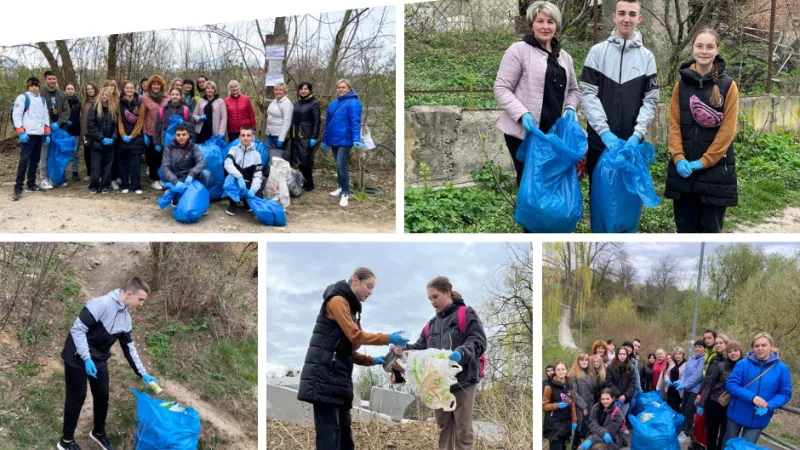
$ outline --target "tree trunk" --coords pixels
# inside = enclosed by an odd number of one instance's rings
[[[116,80],[117,74],[117,50],[118,34],[112,34],[108,36],[107,68],[107,73],[106,78],[110,80]]]
[[[352,10],[348,9],[346,11],[339,30],[336,35],[333,47],[326,70],[325,83],[324,85],[325,93],[332,93],[328,95],[323,95],[323,99],[328,99],[322,107],[326,107],[334,97],[333,93],[335,89],[334,85],[335,81],[337,64],[343,40],[350,21]]]
[[[167,251],[167,247],[170,243],[154,242],[150,242],[152,269],[152,279],[150,285],[152,292],[159,291],[163,279],[162,263]]]
[[[56,58],[45,42],[37,42],[36,44],[39,49],[47,60],[51,70],[58,75],[59,79],[63,79],[63,74]],[[43,78],[41,81],[44,82]]]
[[[63,73],[63,78],[65,82],[62,86],[63,89],[67,84],[73,84],[77,89],[77,79],[69,49],[65,40],[57,40],[56,42],[57,48],[61,58]]]

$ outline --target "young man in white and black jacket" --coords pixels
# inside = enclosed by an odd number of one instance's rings
[[[588,54],[581,76],[581,98],[589,126],[588,131],[589,150],[587,157],[587,172],[590,179],[604,149],[618,148],[621,139],[626,140],[626,145],[638,145],[644,140],[649,124],[654,118],[659,95],[656,62],[652,53],[643,46],[641,32],[635,28],[642,21],[639,0],[617,0],[613,17],[615,25],[608,39],[593,46]]]
[[[105,431],[109,394],[109,376],[107,360],[111,357],[110,348],[118,341],[132,370],[147,383],[156,382],[154,378],[148,374],[137,353],[132,336],[132,322],[129,309],[143,305],[149,294],[150,289],[146,282],[137,277],[129,280],[124,290],[116,289],[103,296],[90,300],[82,310],[70,331],[61,355],[65,365],[66,394],[62,437],[56,447],[60,450],[81,450],[75,440],[74,434],[86,395],[86,383],[88,378],[93,397],[94,411],[94,427],[88,436],[106,450],[113,450],[113,446]]]
[[[223,164],[226,174],[234,176],[241,189],[248,189],[248,198],[257,197],[263,197],[261,188],[263,181],[269,175],[269,165],[266,166],[266,174],[264,174],[261,156],[253,142],[253,129],[247,125],[240,128],[239,137],[239,144],[231,148]],[[229,199],[229,206],[226,211],[227,215],[235,216],[237,208],[237,204],[233,199]],[[242,199],[243,205],[246,211],[251,211],[246,201]]]

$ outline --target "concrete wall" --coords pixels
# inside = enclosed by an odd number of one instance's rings
[[[423,186],[423,178],[420,172],[420,164],[425,163],[431,168],[428,183],[433,186],[441,186],[448,181],[457,187],[473,184],[470,172],[481,167],[487,159],[492,159],[509,170],[514,169],[503,136],[495,125],[502,110],[466,110],[452,106],[417,106],[405,110],[405,182],[414,186]],[[781,131],[800,133],[800,95],[771,97],[763,96],[740,98],[740,111],[756,128],[774,132]],[[660,103],[656,117],[649,127],[647,141],[667,144],[668,128],[667,104]],[[582,108],[579,113],[582,121]]]

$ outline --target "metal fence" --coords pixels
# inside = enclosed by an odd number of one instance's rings
[[[791,450],[800,450],[800,447],[798,447],[764,431],[763,430],[762,436],[767,438],[772,441],[777,443]],[[785,406],[778,409],[797,415],[800,415],[800,409],[788,406]]]

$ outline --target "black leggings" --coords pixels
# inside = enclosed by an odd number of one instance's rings
[[[355,448],[351,425],[351,414],[350,405],[339,406],[324,404],[314,404],[313,407],[316,436],[316,450],[352,450]]]
[[[149,177],[150,181],[159,181],[158,171],[161,166],[162,162],[162,153],[165,150],[162,147],[162,152],[155,151],[154,137],[148,135],[148,139],[151,144],[147,146],[146,153],[146,159],[147,165],[149,169]]]
[[[717,402],[709,398],[706,402],[706,409],[704,412],[706,415],[707,441],[707,450],[721,450],[725,447],[723,442],[727,429],[727,407],[723,407]]]
[[[518,187],[520,186],[524,168],[524,163],[516,159],[517,152],[523,141],[513,136],[505,134],[505,141],[515,168],[517,185]]]
[[[104,434],[108,410],[109,392],[109,375],[106,367],[97,369],[97,378],[89,377],[84,368],[76,368],[69,365],[65,365],[66,394],[65,398],[63,432],[62,438],[67,441],[74,441],[74,435],[87,391],[86,382],[88,378],[93,398],[94,414],[94,431],[99,434]]]

